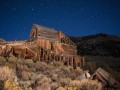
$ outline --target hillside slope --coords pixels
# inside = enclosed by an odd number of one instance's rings
[[[116,71],[120,71],[120,38],[116,36],[112,35],[109,35],[101,33],[99,34],[93,35],[81,37],[68,37],[75,43],[76,43],[78,50],[78,54],[84,56],[86,56],[88,60],[89,57],[89,60],[96,62],[104,61],[105,62],[113,69],[118,70]]]
[[[120,38],[116,36],[104,34],[102,33],[98,34],[89,36],[79,37],[70,37],[73,42],[75,42],[78,47],[78,53],[81,55],[94,55],[94,56],[98,55],[105,56],[109,56],[120,57]]]

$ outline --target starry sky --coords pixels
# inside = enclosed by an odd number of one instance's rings
[[[38,24],[52,28],[53,28],[58,31],[61,30],[67,35],[72,36],[83,36],[92,35],[100,33],[104,33],[109,34],[116,35],[120,37],[120,0],[0,0],[0,38],[3,38],[8,41],[18,40],[22,40],[29,39],[29,35],[33,24]]]

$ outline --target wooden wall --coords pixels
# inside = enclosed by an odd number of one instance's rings
[[[38,39],[37,41],[37,45],[41,47],[41,48],[50,49],[51,51],[51,44],[48,40],[44,40],[40,39],[42,40]]]

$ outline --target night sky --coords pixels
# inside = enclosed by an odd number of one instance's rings
[[[3,38],[8,41],[17,40],[22,40],[29,39],[29,35],[33,24],[38,24],[52,28],[53,28],[58,31],[61,30],[67,35],[72,36],[83,36],[92,35],[100,33],[104,33],[109,34],[116,35],[120,37],[120,0],[0,0],[0,38]]]

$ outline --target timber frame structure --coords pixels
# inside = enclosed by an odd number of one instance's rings
[[[14,41],[4,42],[0,42],[0,56],[8,57],[13,55],[17,57],[17,58],[24,59],[33,59],[35,61],[43,61],[47,63],[54,60],[63,62],[65,65],[69,66],[69,65],[75,68],[78,66],[82,67],[82,66],[86,65],[85,64],[84,58],[81,57],[77,55],[77,46],[61,31],[56,31],[52,28],[50,28],[35,24],[33,24],[30,34],[29,41],[25,40],[26,41]]]

